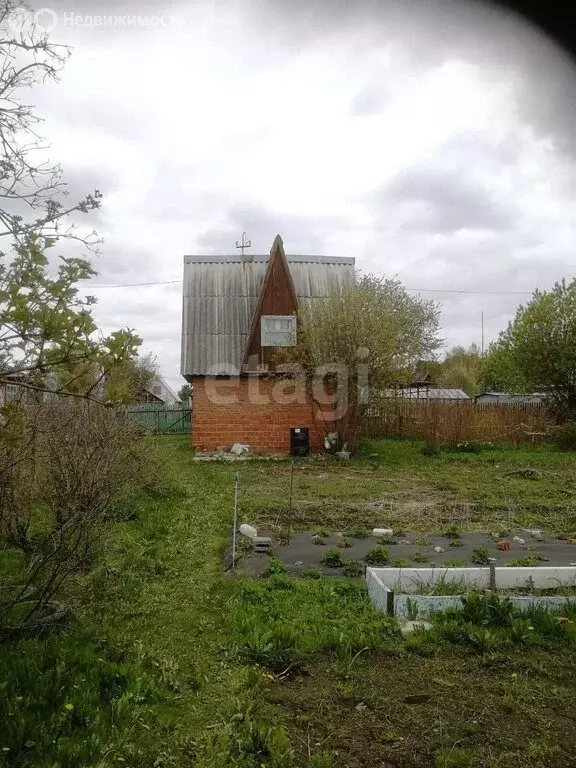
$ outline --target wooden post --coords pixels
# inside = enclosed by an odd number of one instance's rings
[[[489,574],[489,588],[495,590],[496,588],[495,565],[494,563],[490,563],[489,568],[490,573]]]
[[[394,592],[389,590],[387,592],[387,598],[386,611],[387,615],[392,616],[394,615]]]

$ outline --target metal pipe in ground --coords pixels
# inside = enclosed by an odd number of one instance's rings
[[[236,559],[236,541],[237,525],[238,503],[238,495],[239,477],[238,472],[235,473],[234,492],[234,512],[233,523],[232,546],[232,569],[236,568],[235,567]]]

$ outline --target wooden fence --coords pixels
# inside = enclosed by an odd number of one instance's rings
[[[540,443],[550,431],[553,422],[544,406],[537,404],[476,404],[471,401],[455,402],[412,401],[399,399],[387,403],[365,418],[361,426],[361,436],[366,437],[393,437],[422,439],[432,444],[453,444],[465,442],[489,442],[515,445]]]

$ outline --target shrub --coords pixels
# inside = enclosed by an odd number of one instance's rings
[[[428,457],[434,457],[440,455],[440,449],[435,445],[430,444],[423,446],[420,450],[421,454]]]
[[[552,435],[552,442],[561,450],[572,451],[576,451],[576,421],[568,421],[561,425],[556,427]]]
[[[474,564],[482,566],[487,566],[490,562],[490,554],[488,550],[484,547],[477,547],[473,549],[471,560]]]
[[[514,559],[508,562],[507,565],[509,567],[526,567],[537,566],[541,561],[541,557],[539,553],[534,550],[529,550],[526,555],[520,558]]]
[[[347,577],[356,578],[362,576],[364,573],[364,568],[363,564],[359,561],[353,560],[348,560],[344,562],[342,569],[343,574]]]
[[[450,568],[461,568],[466,566],[466,562],[464,560],[454,559],[449,559],[443,563],[443,567]]]
[[[416,551],[412,556],[412,561],[415,563],[425,563],[429,562],[429,557],[418,551]]]
[[[15,448],[20,459],[0,473],[0,539],[7,546],[23,553],[22,568],[11,573],[0,596],[0,637],[26,632],[38,632],[61,620],[66,607],[61,602],[67,585],[77,574],[90,568],[95,557],[96,546],[112,522],[125,516],[128,501],[134,498],[135,491],[147,484],[149,459],[143,443],[127,425],[120,422],[115,411],[98,404],[70,399],[48,400],[27,410]]]
[[[274,556],[270,556],[267,567],[263,573],[263,577],[267,578],[276,575],[284,575],[286,572],[286,568],[283,562],[278,558]]]
[[[380,545],[377,545],[366,553],[363,560],[369,565],[381,565],[383,566],[388,564],[390,560],[390,553],[386,548]]]
[[[344,531],[343,534],[344,537],[355,538],[360,538],[358,539],[366,538],[370,535],[368,530],[360,526],[352,526],[352,527]]]
[[[324,574],[320,570],[316,569],[306,569],[301,572],[301,578],[305,579],[314,580],[318,580],[324,578]]]
[[[342,555],[340,550],[335,548],[331,548],[325,551],[321,563],[329,567],[338,568],[342,567],[343,563]]]

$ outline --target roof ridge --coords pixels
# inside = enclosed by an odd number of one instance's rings
[[[243,256],[236,254],[214,254],[210,255],[196,254],[184,254],[184,264],[193,263],[233,263],[268,262],[270,258],[270,254],[252,254]],[[328,256],[316,254],[285,254],[286,260],[290,263],[314,263],[340,265],[351,265],[355,264],[355,257],[348,257]]]

